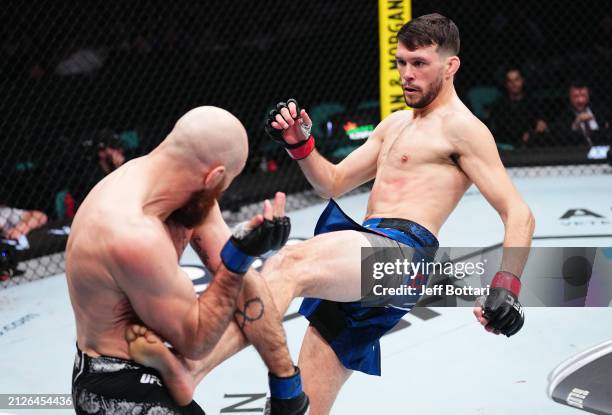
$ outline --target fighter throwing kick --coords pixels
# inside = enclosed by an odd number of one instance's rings
[[[413,109],[394,113],[383,120],[365,143],[338,164],[332,164],[316,151],[315,140],[310,134],[311,121],[306,111],[293,100],[279,104],[270,115],[266,130],[275,139],[286,147],[318,194],[325,198],[337,197],[374,178],[363,225],[359,225],[345,216],[332,200],[317,223],[316,237],[302,243],[285,247],[267,261],[262,272],[280,312],[284,313],[293,297],[307,297],[300,310],[310,321],[302,346],[299,360],[305,391],[311,399],[310,415],[328,414],[338,392],[353,370],[380,375],[380,337],[392,328],[407,311],[392,307],[365,307],[361,304],[360,255],[362,246],[437,247],[439,230],[472,182],[499,214],[505,228],[503,247],[530,247],[535,224],[532,213],[512,183],[502,164],[493,138],[486,126],[475,117],[457,96],[453,82],[459,67],[459,31],[451,20],[438,14],[417,17],[399,30],[396,59],[406,102]],[[477,320],[490,332],[514,335],[523,325],[524,317],[518,298],[521,285],[520,278],[527,255],[510,256],[505,249],[500,271],[493,278],[490,293],[483,306],[477,305],[473,310]],[[248,340],[233,323],[227,330],[214,353],[214,358],[198,362],[184,362],[183,366],[189,372],[182,377],[194,385],[213,367],[246,345]],[[144,346],[138,350],[137,361],[158,353],[158,349]],[[264,319],[249,327],[254,333]],[[175,364],[171,360],[160,366]]]

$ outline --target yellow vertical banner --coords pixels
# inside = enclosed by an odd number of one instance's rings
[[[391,113],[398,110],[406,109],[400,78],[395,63],[395,55],[397,47],[397,33],[404,24],[411,19],[411,0],[379,0],[379,15],[380,83],[380,97],[381,119],[383,119]]]

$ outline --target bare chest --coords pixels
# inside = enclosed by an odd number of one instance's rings
[[[441,127],[436,122],[422,123],[416,123],[412,122],[402,127],[390,132],[385,138],[384,143],[379,156],[378,163],[378,167],[394,167],[404,169],[410,169],[429,164],[454,164],[454,147],[448,138],[443,132]]]

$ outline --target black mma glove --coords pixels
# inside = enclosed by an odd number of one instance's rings
[[[297,161],[307,157],[315,148],[315,142],[314,138],[310,133],[312,125],[311,124],[307,124],[300,119],[300,109],[296,99],[290,99],[286,102],[280,102],[277,104],[275,109],[271,110],[266,121],[264,128],[267,134],[277,142],[284,146],[290,156]],[[271,124],[276,121],[276,116],[280,114],[283,108],[288,108],[289,103],[294,103],[296,107],[296,117],[293,118],[299,123],[301,132],[303,136],[301,140],[293,144],[289,144],[283,137],[284,129],[276,129]]]
[[[521,283],[519,278],[510,272],[501,271],[496,273],[492,281],[488,296],[484,299],[483,310],[483,317],[488,320],[487,328],[492,328],[496,331],[509,337],[515,334],[522,328],[524,321],[524,315],[522,307],[518,299],[521,287]]]
[[[221,252],[221,259],[226,268],[234,273],[245,274],[256,258],[270,251],[279,250],[287,242],[291,227],[289,218],[285,216],[271,220],[264,219],[263,223],[253,229],[248,228],[248,222],[241,223],[234,228],[232,236],[224,246]]]

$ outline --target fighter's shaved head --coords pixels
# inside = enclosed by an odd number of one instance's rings
[[[171,132],[159,148],[194,166],[213,167],[220,165],[225,166],[229,174],[234,175],[238,174],[245,164],[248,153],[247,133],[241,122],[229,112],[220,108],[211,106],[203,106],[192,109],[179,119]]]

